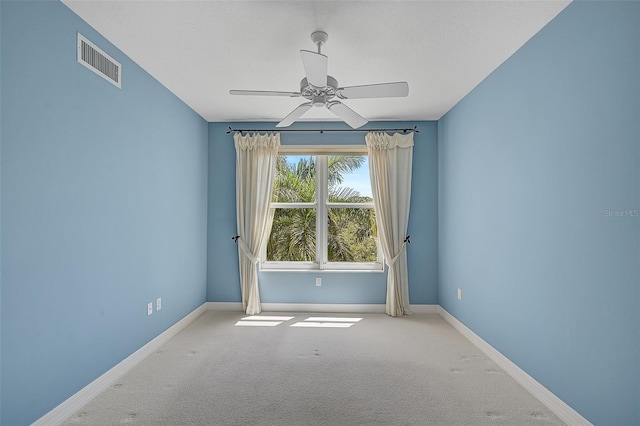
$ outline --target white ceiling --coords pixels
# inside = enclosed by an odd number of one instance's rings
[[[299,81],[305,76],[298,50],[316,50],[309,36],[313,31],[324,30],[330,37],[321,51],[329,57],[329,74],[336,78],[341,86],[407,81],[410,89],[408,98],[346,100],[346,104],[369,120],[437,120],[569,4],[569,0],[447,1],[236,1],[61,0],[71,9],[208,121],[279,121],[302,102],[301,98],[230,96],[229,89],[299,91]],[[313,108],[302,119],[323,120],[335,118],[324,108]],[[126,67],[123,71],[123,89],[127,83]]]

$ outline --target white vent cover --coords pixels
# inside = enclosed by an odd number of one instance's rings
[[[116,61],[111,57],[92,43],[79,33],[77,35],[77,61],[119,88],[121,88],[121,81],[122,75],[121,64]]]

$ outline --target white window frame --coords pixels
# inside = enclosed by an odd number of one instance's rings
[[[328,156],[344,154],[349,155],[369,155],[366,146],[355,145],[323,146],[286,145],[279,147],[278,155],[303,155],[316,156],[317,165],[316,174],[317,183],[316,190],[316,201],[312,203],[271,203],[271,208],[316,208],[316,235],[320,238],[316,238],[316,262],[266,261],[266,241],[261,250],[260,267],[261,271],[292,271],[329,272],[333,271],[342,272],[384,272],[383,252],[378,241],[377,248],[377,260],[373,262],[328,262],[328,224],[326,219],[330,208],[375,208],[373,202],[363,203],[336,203],[328,202],[328,178],[327,174],[328,168]]]

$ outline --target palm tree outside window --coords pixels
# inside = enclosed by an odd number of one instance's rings
[[[273,220],[270,235],[262,254],[261,269],[294,270],[362,270],[383,271],[382,255],[378,245],[375,213],[372,196],[367,153],[360,149],[355,152],[325,153],[281,153],[278,157],[271,208],[273,212]]]

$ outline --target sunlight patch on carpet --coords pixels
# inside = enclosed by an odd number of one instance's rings
[[[254,316],[250,316],[242,318],[241,321],[253,320],[262,321],[286,321],[290,320],[294,318],[293,316],[272,316],[252,315]]]
[[[265,327],[272,327],[277,326],[283,323],[283,321],[257,321],[253,320],[249,321],[241,321],[243,320],[236,322],[235,326],[249,326],[256,327],[254,326]]]
[[[362,320],[362,318],[337,317],[310,317],[304,320],[306,321],[317,322],[341,322],[354,323],[358,322]]]
[[[274,327],[279,325],[294,318],[293,316],[282,316],[255,315],[251,316],[247,316],[236,322],[235,326],[265,327]]]
[[[348,328],[355,324],[353,323],[342,323],[320,322],[308,322],[299,322],[291,325],[291,327],[305,327],[314,328],[312,327],[319,328]]]
[[[299,327],[322,328],[348,328],[352,326],[358,322],[362,320],[362,318],[336,317],[309,317],[303,321],[292,324],[291,327]]]
[[[322,317],[314,316],[292,324],[291,327],[324,328],[348,328],[362,320],[362,318],[346,317]],[[265,327],[274,327],[296,318],[292,316],[279,316],[257,315],[245,317],[236,322],[234,326]]]

